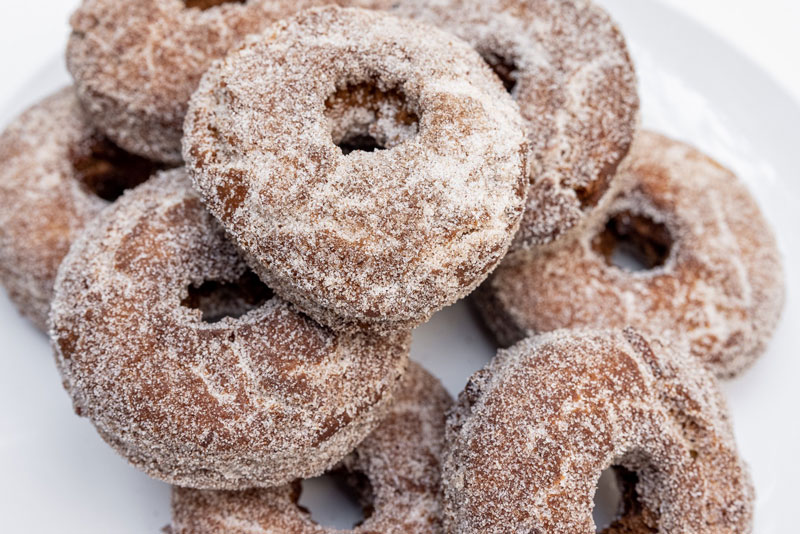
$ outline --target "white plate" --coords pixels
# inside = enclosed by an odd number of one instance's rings
[[[657,3],[626,0],[601,1],[618,20],[628,38],[639,71],[644,125],[693,143],[737,171],[751,189],[778,233],[788,279],[788,297],[783,319],[767,354],[743,378],[724,385],[732,409],[740,451],[750,465],[757,489],[756,534],[774,534],[796,531],[795,505],[800,477],[800,425],[796,411],[800,406],[800,389],[795,383],[800,372],[797,350],[800,309],[797,274],[800,270],[800,108],[756,66],[695,23]],[[169,521],[169,488],[132,469],[98,437],[89,422],[74,415],[51,358],[47,340],[17,315],[5,295],[0,295],[0,448],[0,517],[4,533],[155,533]],[[437,314],[430,323],[415,331],[412,355],[440,377],[449,390],[456,395],[470,374],[491,358],[494,349],[464,303]],[[58,55],[14,99],[1,105],[0,124],[4,125],[26,106],[69,81]],[[346,521],[338,504],[331,505],[321,484],[310,486],[304,500],[322,502],[315,517]]]

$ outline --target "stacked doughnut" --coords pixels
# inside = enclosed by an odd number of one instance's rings
[[[59,371],[77,414],[92,421],[100,436],[135,467],[174,486],[172,534],[329,532],[298,503],[301,479],[341,472],[363,502],[366,518],[354,532],[440,533],[595,532],[591,501],[601,473],[613,467],[623,496],[617,519],[602,532],[748,532],[752,524],[753,492],[715,377],[737,376],[763,353],[780,315],[784,291],[778,247],[756,203],[732,172],[685,144],[639,129],[636,78],[623,36],[607,14],[588,0],[419,0],[282,1],[274,0],[85,0],[74,16],[66,60],[76,82],[22,114],[0,137],[0,279],[21,312],[50,333]],[[455,404],[437,380],[409,357],[411,331],[441,309],[469,295],[501,345],[508,348],[471,378]],[[644,267],[635,273],[618,260],[626,251]]]

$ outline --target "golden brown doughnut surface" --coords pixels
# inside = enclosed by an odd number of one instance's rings
[[[502,265],[475,295],[484,318],[502,345],[509,345],[530,332],[544,332],[560,328],[633,326],[687,341],[691,352],[719,377],[731,377],[743,371],[762,354],[778,322],[784,299],[784,285],[780,254],[773,234],[754,199],[733,173],[689,145],[649,132],[641,132],[620,172],[621,189],[611,201],[609,211],[573,242]],[[615,250],[631,249],[648,269],[633,271],[619,267],[611,260]]]
[[[346,533],[361,534],[438,534],[442,532],[440,471],[440,460],[444,443],[444,428],[445,412],[453,402],[440,383],[417,364],[412,363],[402,381],[393,401],[391,410],[383,421],[335,470],[344,472],[352,478],[363,498],[366,517],[362,523],[348,531],[331,529],[313,522],[309,514],[297,504],[300,482],[276,488],[235,492],[220,492],[173,488],[173,511],[172,534],[266,534],[271,533],[316,534]]]
[[[364,334],[337,335],[309,319],[265,288],[254,294],[255,279],[214,218],[204,209],[183,169],[161,174],[122,198],[77,239],[59,271],[51,315],[53,342],[60,371],[77,413],[90,419],[104,439],[133,464],[155,478],[183,486],[222,489],[275,486],[302,477],[315,476],[335,464],[378,425],[407,363],[409,336],[405,331],[383,338]]]
[[[208,206],[248,255],[255,270],[276,292],[322,323],[338,329],[359,325],[381,330],[418,325],[438,309],[468,294],[504,256],[521,219],[525,194],[527,142],[518,109],[491,71],[469,45],[440,30],[375,11],[329,7],[303,12],[254,37],[209,70],[192,99],[185,127],[184,154],[195,184]]]
[[[173,164],[180,164],[182,127],[188,101],[203,74],[215,59],[220,58],[247,35],[261,31],[275,21],[306,7],[329,4],[328,0],[137,0],[84,0],[71,19],[72,32],[67,53],[68,67],[76,82],[81,102],[94,123],[119,145],[134,153]]]
[[[443,473],[446,531],[463,534],[536,533],[561,534],[593,534],[596,530],[592,517],[593,497],[601,473],[614,465],[621,475],[625,507],[603,534],[689,533],[732,534],[752,531],[753,491],[747,471],[736,450],[726,408],[714,379],[692,358],[632,329],[616,330],[557,331],[526,339],[508,350],[501,350],[491,363],[472,377],[448,420],[447,444]]]
[[[394,13],[438,25],[469,42],[494,69],[518,104],[528,126],[530,171],[527,203],[524,217],[513,246],[517,250],[548,243],[581,226],[582,222],[601,205],[605,194],[611,187],[617,167],[630,147],[638,118],[639,102],[634,68],[622,33],[605,11],[589,0],[405,0],[394,3]]]
[[[0,280],[23,315],[31,319],[40,329],[45,330],[57,270],[71,243],[86,224],[125,189],[138,185],[159,168],[156,164],[121,150],[90,126],[78,103],[72,87],[61,90],[33,106],[12,122],[0,136]]]

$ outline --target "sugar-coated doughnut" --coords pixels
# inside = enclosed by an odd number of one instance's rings
[[[22,314],[31,319],[36,326],[45,331],[54,281],[59,266],[71,243],[86,224],[125,189],[144,181],[158,168],[155,164],[122,151],[97,132],[86,120],[78,104],[73,88],[65,88],[31,107],[10,124],[0,137],[0,281]]]
[[[609,212],[576,240],[564,246],[502,265],[476,294],[476,301],[484,317],[502,345],[509,345],[530,332],[544,332],[560,328],[633,326],[688,341],[691,352],[720,377],[732,377],[747,368],[764,350],[780,316],[785,295],[780,255],[772,232],[751,195],[733,173],[690,146],[650,132],[641,132],[620,172],[621,191],[611,202]],[[649,270],[631,271],[620,268],[611,261],[614,250],[621,246],[637,249]]]
[[[325,0],[298,0],[290,2],[275,0],[84,0],[71,19],[72,33],[68,44],[67,63],[77,85],[81,101],[94,123],[119,145],[134,153],[175,164],[181,161],[182,126],[187,104],[202,75],[214,60],[221,57],[248,34],[261,31],[272,23],[302,8],[330,3]]]
[[[158,175],[125,195],[76,240],[59,271],[51,313],[51,330],[58,366],[77,413],[90,419],[102,437],[131,463],[153,477],[182,486],[219,489],[268,487],[319,474],[350,452],[380,421],[407,364],[410,336],[403,331],[383,338],[366,334],[338,335],[298,313],[292,305],[271,295],[248,270],[238,252],[193,191],[183,168]],[[244,284],[242,294],[236,295],[236,282]]]
[[[670,533],[741,534],[752,530],[753,490],[748,473],[737,453],[724,402],[712,376],[687,354],[676,352],[656,339],[648,339],[631,328],[620,330],[557,331],[524,340],[508,350],[501,350],[489,366],[472,377],[448,420],[447,441],[443,475],[446,532],[490,534],[501,533],[595,534],[592,499],[602,471],[614,466],[622,487],[623,505],[618,518],[602,534]]]
[[[468,294],[503,258],[521,219],[525,195],[527,142],[521,115],[497,78],[469,45],[440,30],[381,12],[331,7],[306,11],[251,39],[209,70],[191,101],[185,128],[184,155],[195,183],[208,206],[249,257],[252,266],[270,287],[321,323],[340,329],[356,325],[381,330],[418,325],[440,308]]]
[[[297,504],[300,493],[299,482],[280,487],[239,492],[224,492],[174,488],[172,500],[173,518],[170,534],[326,534],[351,532],[355,534],[438,534],[442,532],[440,462],[444,441],[445,412],[453,402],[440,383],[417,364],[412,363],[402,381],[386,419],[333,470],[343,473],[353,482],[365,509],[365,520],[353,529],[344,531],[324,527],[314,522],[307,511]]]
[[[502,79],[518,104],[528,126],[531,168],[527,204],[523,221],[512,248],[516,250],[549,243],[580,227],[582,222],[598,207],[612,184],[617,166],[626,154],[632,141],[638,117],[639,102],[634,68],[623,36],[606,12],[589,0],[508,0],[501,2],[478,0],[405,0],[395,3],[397,14],[432,23],[451,32],[472,44]]]

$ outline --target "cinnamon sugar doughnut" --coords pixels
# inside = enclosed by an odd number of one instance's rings
[[[495,70],[517,102],[528,125],[531,168],[527,204],[523,221],[512,248],[516,250],[551,242],[576,227],[596,208],[611,185],[617,166],[630,148],[637,120],[639,105],[635,72],[623,36],[608,14],[589,0],[508,0],[501,2],[478,0],[405,0],[397,3],[396,14],[432,23],[453,33],[470,43]]]
[[[0,137],[0,281],[22,314],[32,320],[37,327],[45,331],[56,272],[72,241],[86,224],[125,188],[132,187],[147,179],[157,168],[152,162],[128,154],[112,144],[87,123],[77,101],[73,88],[65,88],[33,106],[12,122]]]
[[[382,338],[365,334],[337,335],[313,322],[262,287],[260,300],[250,287],[256,282],[237,252],[195,194],[183,169],[159,175],[125,196],[96,219],[97,223],[78,238],[59,271],[51,315],[53,342],[60,371],[77,413],[90,419],[104,439],[134,465],[153,477],[175,484],[199,488],[234,489],[271,486],[320,473],[341,459],[378,424],[407,363],[410,336],[405,332]],[[204,293],[215,283],[234,293],[239,279],[243,279],[242,297],[228,304],[229,313],[248,312],[240,317],[220,317],[221,302]],[[211,299],[210,310],[194,309],[197,300]]]
[[[733,173],[693,148],[651,132],[641,132],[620,172],[622,191],[612,200],[608,214],[578,239],[562,247],[501,266],[475,296],[482,314],[502,345],[509,345],[530,331],[543,332],[560,328],[633,326],[688,340],[690,351],[720,377],[732,377],[745,369],[763,352],[779,319],[784,297],[781,257],[771,230],[752,197]],[[648,269],[634,272],[617,267],[610,259],[617,245],[638,248]]]
[[[593,534],[596,530],[592,519],[593,497],[601,472],[614,465],[623,485],[624,506],[617,520],[601,532],[605,534],[671,533],[740,534],[752,531],[753,491],[748,472],[738,455],[723,400],[712,377],[692,358],[674,351],[657,339],[647,339],[631,328],[621,331],[558,331],[527,339],[500,353],[487,367],[473,376],[448,419],[447,444],[443,473],[445,521],[448,532],[491,534],[504,533]]]
[[[388,417],[334,470],[348,475],[363,498],[366,519],[351,530],[345,531],[324,527],[314,522],[307,511],[297,504],[300,494],[299,482],[275,488],[235,492],[219,492],[174,488],[172,500],[173,518],[171,534],[265,534],[282,533],[305,534],[353,533],[412,534],[435,534],[442,533],[440,473],[440,460],[444,443],[445,412],[452,403],[451,398],[438,381],[417,364],[412,363],[399,388]]]
[[[134,153],[175,164],[180,162],[182,127],[187,104],[202,75],[214,60],[221,57],[248,34],[261,31],[275,21],[305,7],[331,3],[326,0],[297,0],[290,2],[274,0],[85,0],[71,18],[72,34],[68,44],[67,62],[78,88],[81,101],[94,123],[119,145]]]
[[[375,11],[329,7],[307,11],[281,22],[261,36],[252,39],[209,70],[192,99],[185,127],[184,154],[195,184],[210,208],[250,257],[254,270],[279,294],[322,323],[338,329],[354,325],[386,330],[419,324],[437,310],[470,292],[503,257],[520,222],[525,194],[526,138],[517,108],[488,67],[468,45],[437,29]]]

